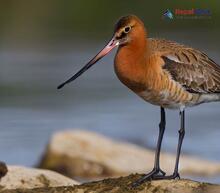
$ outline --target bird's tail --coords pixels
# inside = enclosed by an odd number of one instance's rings
[[[220,101],[220,92],[218,96],[218,101]]]
[[[216,100],[214,101],[220,101],[220,94],[219,92],[216,96]]]
[[[220,101],[220,93],[216,94],[202,94],[199,99],[198,103],[201,104],[199,103],[204,103],[213,102]]]

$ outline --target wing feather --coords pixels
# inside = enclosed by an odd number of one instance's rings
[[[159,54],[164,61],[163,69],[169,72],[172,78],[184,87],[188,91],[194,93],[206,94],[209,93],[220,93],[220,66],[217,64],[205,54],[200,51],[171,41],[155,39],[149,39],[151,48],[155,52]]]
[[[211,65],[207,65],[201,61],[200,65],[195,65],[192,63],[181,63],[171,60],[165,56],[161,56],[163,59],[165,64],[163,65],[163,69],[167,70],[169,72],[173,79],[179,83],[189,91],[195,93],[220,93],[220,77],[219,73],[220,71],[220,67],[216,68],[215,64]]]

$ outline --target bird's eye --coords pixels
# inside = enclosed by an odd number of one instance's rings
[[[124,28],[124,32],[127,33],[130,31],[131,27],[129,26]]]

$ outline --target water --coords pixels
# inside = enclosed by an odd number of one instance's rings
[[[60,46],[59,49],[34,50],[0,49],[1,65],[0,80],[1,84],[0,117],[0,160],[4,161],[9,164],[32,166],[37,164],[52,134],[57,131],[73,128],[82,129],[86,129],[104,134],[118,140],[128,141],[134,143],[154,149],[158,133],[159,113],[160,109],[145,102],[130,91],[118,81],[113,71],[113,53],[98,63],[90,70],[75,82],[65,87],[61,90],[56,90],[56,86],[64,80],[68,78],[86,62],[101,46],[97,45],[88,47],[83,44],[80,48]],[[220,103],[213,103],[199,106],[195,108],[187,109],[186,114],[186,135],[183,147],[183,153],[199,156],[206,159],[220,161],[219,142],[220,134],[219,123]],[[178,112],[167,110],[167,129],[165,135],[163,146],[164,151],[175,152],[178,137],[179,121]],[[193,178],[203,180],[220,183],[220,177],[215,177],[208,179],[203,177]],[[216,50],[207,51],[215,61],[220,61]]]

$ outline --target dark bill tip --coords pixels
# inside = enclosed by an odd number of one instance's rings
[[[63,83],[64,84],[60,84],[57,88],[58,90],[64,87],[65,84]]]

